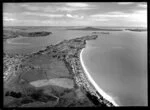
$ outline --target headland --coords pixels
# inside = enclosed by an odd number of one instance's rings
[[[22,56],[20,55],[9,55],[4,53],[3,57],[4,61],[4,67],[3,65],[4,71],[4,106],[9,107],[48,107],[71,107],[78,106],[76,107],[83,106],[96,106],[100,107],[101,106],[108,107],[117,106],[113,99],[101,90],[92,79],[85,67],[83,63],[82,56],[82,52],[86,45],[86,40],[92,40],[97,39],[98,35],[94,35],[90,36],[86,36],[75,38],[76,39],[65,40],[55,45],[48,46],[44,49],[37,52],[34,52],[30,54]]]

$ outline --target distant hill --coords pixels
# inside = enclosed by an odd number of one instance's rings
[[[88,27],[84,27],[86,28],[82,28],[70,29],[67,30],[82,30],[93,31],[97,31],[95,30],[100,31],[122,31],[122,29],[108,29],[100,28]]]
[[[125,30],[134,31],[140,32],[143,31],[147,31],[147,29],[141,29],[135,28],[137,29],[127,29]]]

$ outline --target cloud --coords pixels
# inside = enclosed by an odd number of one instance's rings
[[[3,21],[15,21],[17,19],[5,17],[4,16]]]
[[[139,4],[136,6],[143,8],[147,8],[147,4],[145,4],[141,3],[143,4]]]
[[[116,4],[123,5],[129,5],[134,3],[132,2],[119,2]]]
[[[53,18],[60,18],[64,16],[63,14],[52,14],[46,13],[32,12],[24,12],[23,15],[27,15],[36,16],[48,17]]]
[[[31,6],[27,7],[27,9],[32,11],[36,11],[40,10],[40,8],[35,6]]]
[[[26,4],[20,4],[21,7],[28,7],[30,5]]]
[[[36,11],[40,10],[40,7],[32,5],[33,4],[21,4],[20,6],[32,11]]]
[[[86,3],[66,3],[67,6],[74,7],[87,7],[90,6]]]
[[[127,17],[130,15],[126,14],[122,14],[124,13],[120,14],[98,14],[92,15],[89,17],[96,18],[114,18]]]
[[[79,19],[83,19],[85,17],[83,16],[76,15],[66,14],[67,17],[72,18]]]
[[[14,13],[4,12],[3,15],[5,17],[10,17],[18,15],[16,14],[18,13]]]
[[[16,13],[10,13],[4,12],[3,15],[3,21],[16,21],[16,19],[14,18],[16,15]]]
[[[21,4],[20,6],[30,11],[43,11],[47,12],[45,11],[50,12],[50,11],[55,12],[56,10],[51,6],[47,6],[43,7],[41,6],[35,5],[35,2],[34,4],[32,3],[28,4],[30,3],[26,4]]]
[[[116,12],[109,12],[105,14],[98,14],[90,15],[90,18],[94,20],[95,19],[96,20],[100,20],[98,19],[102,20],[100,19],[104,20],[106,19],[107,20],[111,20],[109,21],[113,20],[124,21],[124,22],[133,21],[139,23],[147,23],[147,11],[145,10],[136,10],[130,13],[118,12],[120,11]]]
[[[58,11],[62,11],[66,12],[64,11],[68,12],[79,11],[92,9],[94,8],[90,7],[81,7],[83,8],[79,7],[60,7],[55,9]]]
[[[7,22],[5,23],[15,24],[20,23],[22,26],[22,23],[27,24],[32,25],[32,23],[36,25],[41,25],[39,24],[48,25],[46,24],[53,25],[97,25],[104,24],[108,25],[111,24],[115,25],[138,24],[147,23],[147,13],[146,9],[147,5],[142,2],[135,3],[133,2],[120,2],[114,3],[111,7],[111,3],[107,6],[100,3],[84,3],[78,2],[74,3],[69,2],[65,3],[27,3],[11,4],[12,6],[10,7],[5,5],[5,9],[3,13],[4,19],[2,20],[7,21],[15,21],[13,22]],[[134,4],[132,5],[128,6],[130,5],[128,4]],[[134,7],[129,7],[132,6]]]
[[[130,15],[129,20],[132,21],[140,22],[147,23],[147,11],[145,10],[137,10],[135,11],[131,14]]]
[[[106,12],[109,14],[120,15],[125,14],[123,12],[119,11],[113,11],[111,12]]]
[[[71,18],[74,17],[70,14],[66,14],[66,16]]]
[[[34,4],[21,4],[20,6],[25,8],[30,11],[35,11],[50,12],[70,12],[79,10],[83,10],[92,9],[92,7],[89,7],[89,5],[85,3],[63,3],[65,4],[59,3],[48,3],[50,4],[46,4],[46,6],[41,5],[37,4],[36,5]]]
[[[59,7],[55,9],[58,11],[65,11],[70,12],[79,10],[79,8],[69,7]]]
[[[61,6],[57,6],[53,7],[47,6],[48,7],[44,7],[40,9],[40,11],[49,12],[71,12],[81,10],[87,10],[91,8],[85,7],[80,8],[82,7],[75,7]]]

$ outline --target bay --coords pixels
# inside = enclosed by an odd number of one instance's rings
[[[110,35],[103,35],[96,40],[97,41],[92,41],[88,42],[88,46],[85,50],[83,54],[83,59],[88,70],[91,75],[98,85],[107,93],[111,96],[113,97],[117,104],[124,106],[146,106],[147,104],[147,37],[145,32],[115,32]]]

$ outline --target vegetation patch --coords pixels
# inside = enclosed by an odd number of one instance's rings
[[[50,80],[45,79],[43,80],[39,80],[31,82],[30,83],[32,86],[39,87],[51,85],[54,85],[66,88],[70,88],[70,89],[74,87],[74,83],[73,80],[66,78],[54,78],[52,79],[48,79]]]

